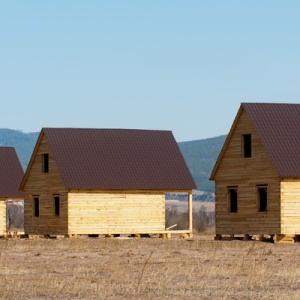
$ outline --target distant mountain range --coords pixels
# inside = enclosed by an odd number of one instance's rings
[[[209,192],[214,192],[214,183],[209,180],[210,174],[220,152],[226,138],[226,134],[222,136],[206,139],[184,142],[179,142],[178,144],[199,190]],[[39,132],[27,133],[18,130],[6,129],[0,129],[0,146],[10,146],[15,147],[17,153],[21,163],[21,164],[25,171],[27,167],[39,134]]]
[[[220,136],[206,139],[184,142],[179,142],[178,144],[196,184],[197,184],[198,190],[209,192],[214,192],[214,182],[209,180],[210,175],[213,168],[221,150],[227,136],[225,134]]]

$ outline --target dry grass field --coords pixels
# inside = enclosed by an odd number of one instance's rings
[[[188,202],[186,201],[173,200],[170,200],[166,201],[166,207],[167,209],[171,209],[172,207],[176,207],[176,209],[180,212],[184,212],[188,210]],[[214,212],[215,208],[215,202],[209,202],[193,201],[193,211],[196,212],[203,207],[204,207],[207,212]]]
[[[300,299],[300,244],[274,244],[256,241],[213,241],[213,233],[205,235],[197,235],[192,239],[181,239],[175,236],[171,239],[147,238],[106,238],[44,239],[33,240],[23,239],[0,240],[0,299],[49,299],[53,298],[68,299]]]

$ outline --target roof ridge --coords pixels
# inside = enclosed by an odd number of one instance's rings
[[[172,132],[171,130],[155,129],[147,129],[129,128],[101,128],[83,127],[43,127],[42,130],[44,129],[49,130],[47,129],[60,130],[98,130],[108,131],[110,130],[131,131],[146,131],[165,132]]]

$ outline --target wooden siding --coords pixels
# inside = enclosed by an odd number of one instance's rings
[[[5,235],[6,233],[6,199],[2,198],[0,198],[0,236]]]
[[[280,182],[272,163],[263,146],[251,122],[243,110],[232,132],[232,133],[215,175],[216,189],[216,234],[273,234],[280,233]],[[257,185],[268,184],[268,203],[267,212],[258,212]],[[228,207],[228,186],[236,186],[238,191],[238,213],[230,213]],[[243,158],[242,139],[243,134],[251,134],[252,142],[252,157],[248,158]]]
[[[300,179],[284,179],[281,183],[281,234],[300,234]]]
[[[25,194],[24,209],[24,229],[26,234],[30,234],[47,235],[45,234],[60,235],[67,234],[67,222],[68,218],[67,213],[67,193],[54,194],[50,193],[42,193],[33,196],[30,194]],[[60,216],[55,216],[54,211],[54,205],[53,196],[58,194],[60,198]],[[38,197],[40,205],[39,206],[39,217],[34,217],[33,197]]]
[[[67,191],[64,186],[60,173],[50,149],[47,143],[45,136],[43,136],[34,156],[30,171],[28,175],[24,189],[25,194],[24,205],[24,226],[26,234],[67,234],[67,226],[68,222],[67,209]],[[61,205],[60,210],[60,216],[58,217],[54,215],[53,201],[53,195],[60,195],[60,201]],[[42,173],[42,153],[49,153],[49,173]],[[33,197],[39,197],[40,201],[40,217],[33,217]]]
[[[61,176],[57,165],[52,154],[51,150],[48,145],[45,135],[42,138],[38,148],[34,156],[30,171],[27,176],[27,179],[24,188],[24,193],[28,192],[33,193],[38,190],[38,192],[47,190],[50,188],[56,191],[66,190]],[[49,173],[42,173],[42,154],[49,153]]]
[[[68,220],[69,234],[111,234],[157,233],[165,231],[165,193],[160,191],[156,192],[134,191],[111,191],[107,192],[99,191],[93,191],[89,192],[70,192],[68,198],[69,205],[68,210],[69,218]]]

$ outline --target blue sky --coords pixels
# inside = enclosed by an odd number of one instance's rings
[[[267,102],[300,103],[300,17],[300,1],[240,1],[200,1],[155,1],[76,1],[35,1],[1,1],[0,6],[0,85],[1,115],[0,128],[9,128],[30,132],[39,131],[43,127],[130,128],[172,130],[177,141],[186,141],[214,137],[228,132],[241,102]]]

